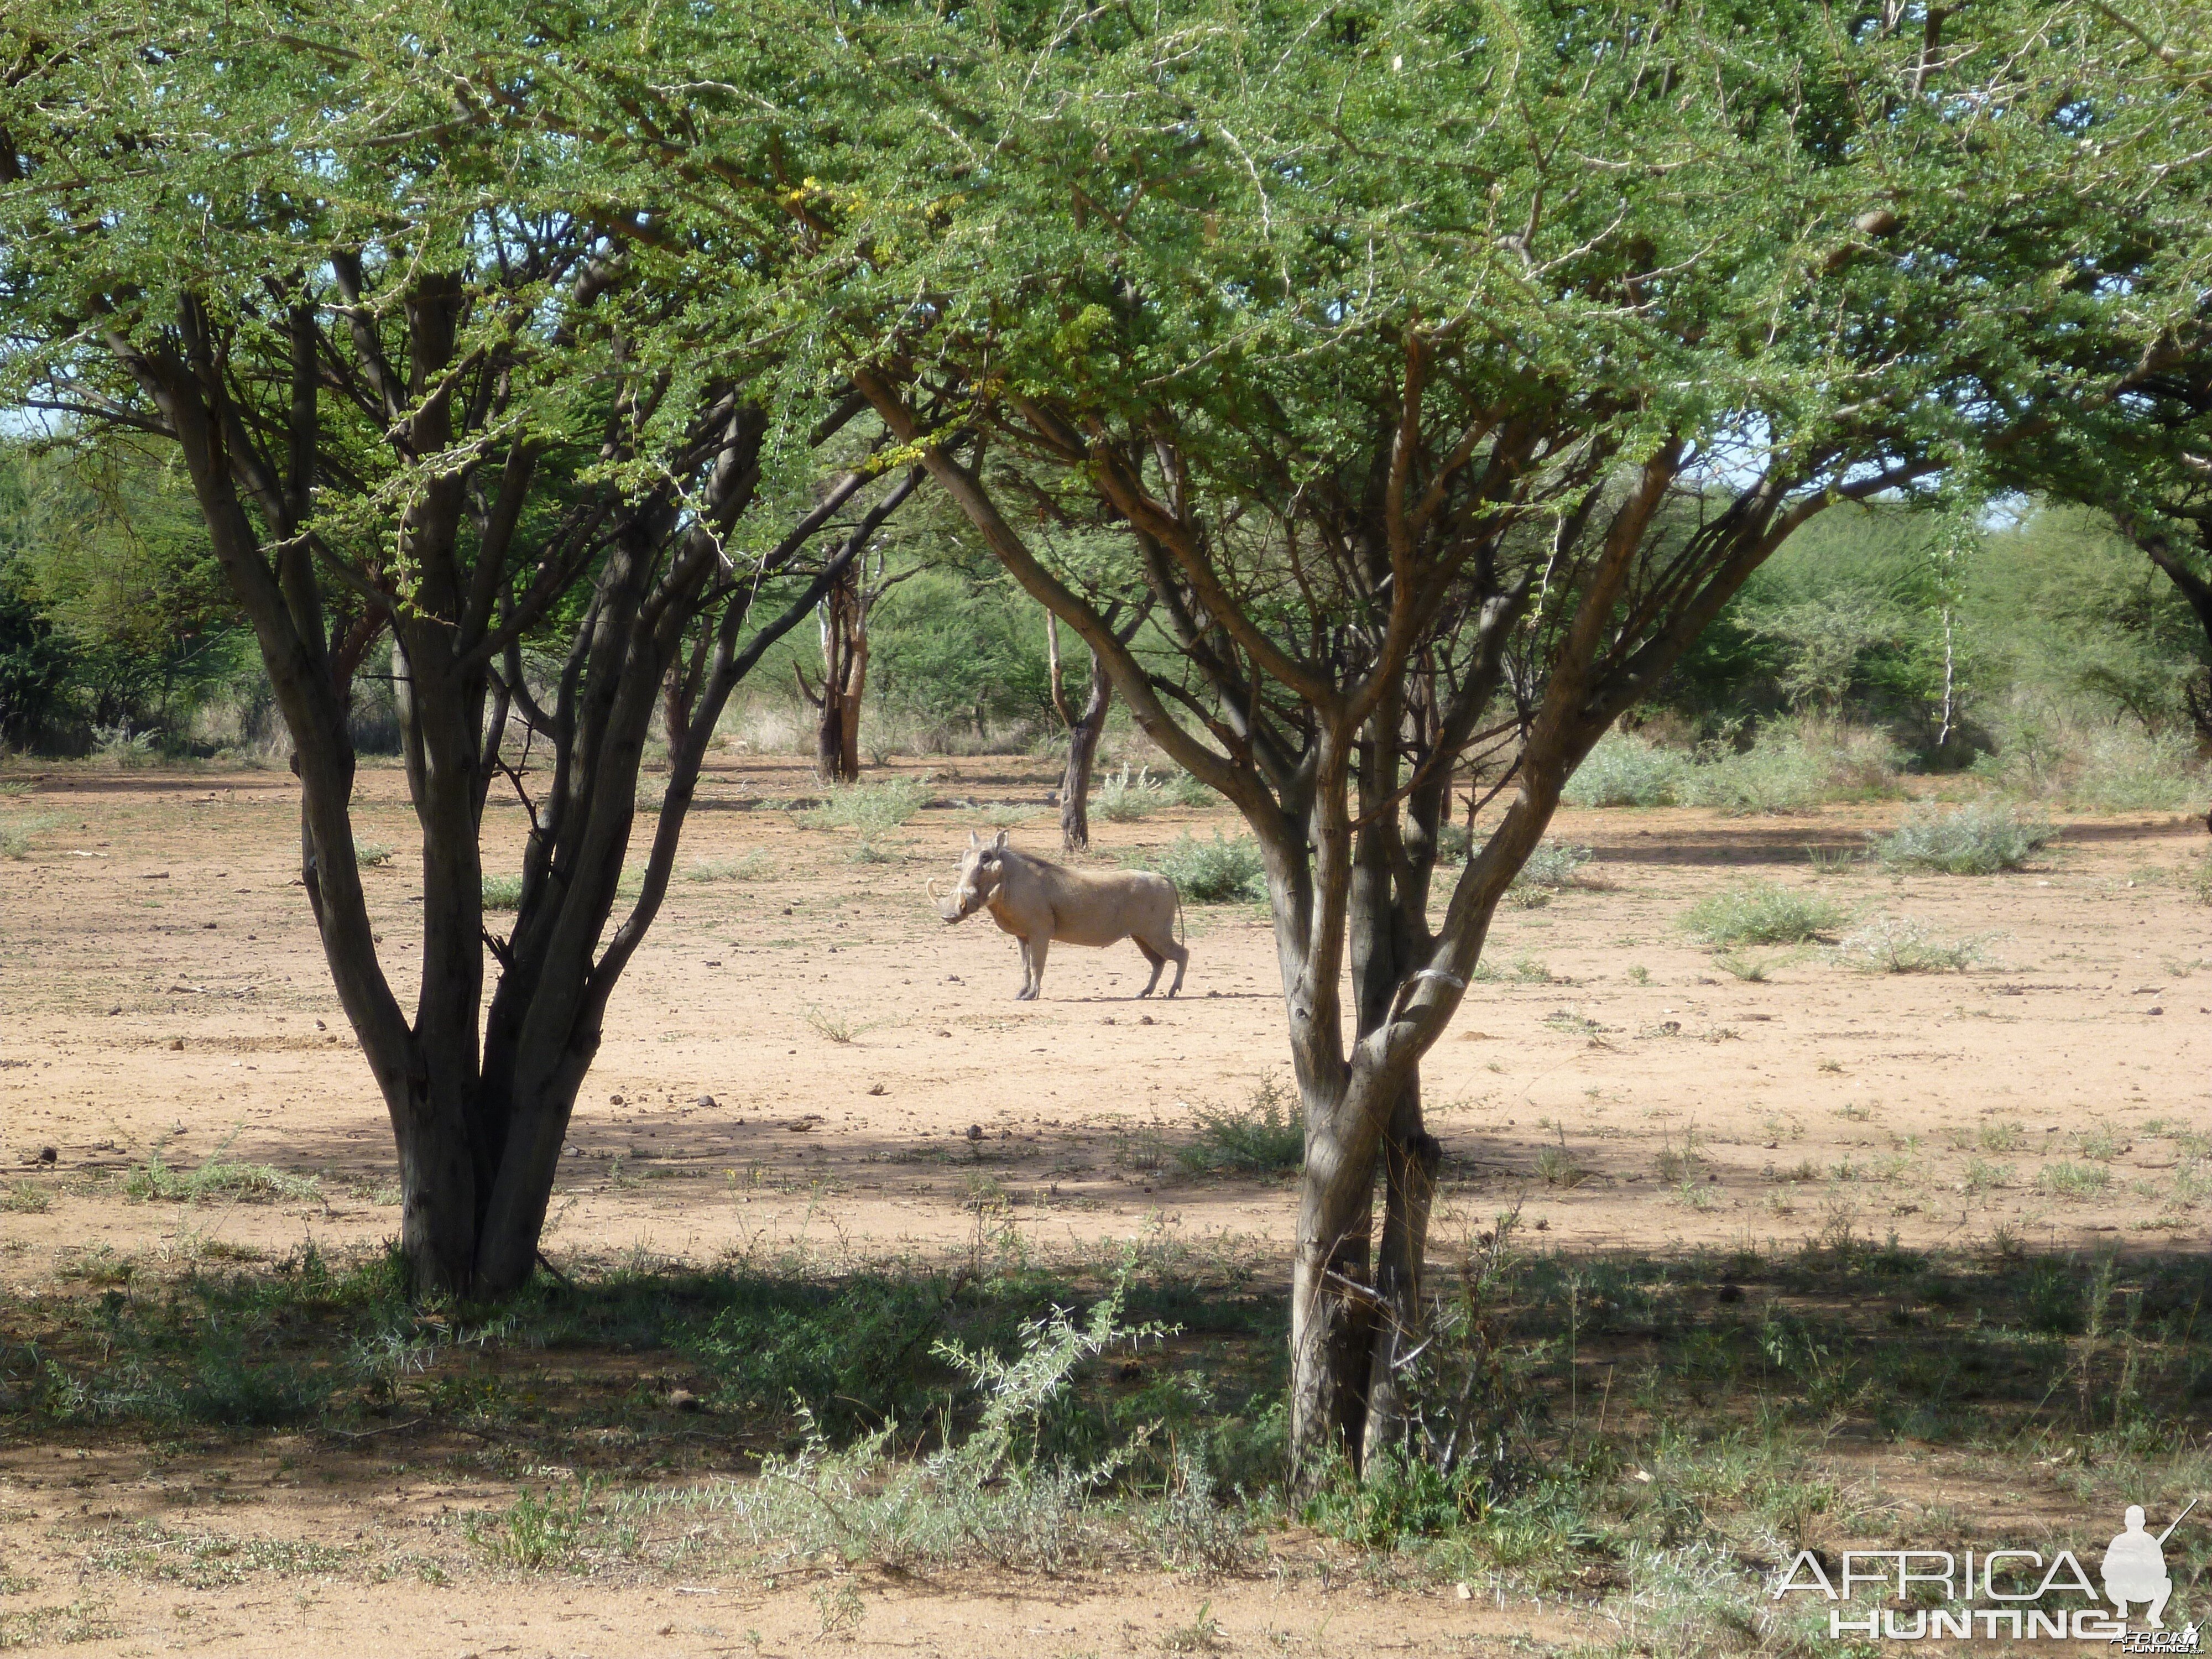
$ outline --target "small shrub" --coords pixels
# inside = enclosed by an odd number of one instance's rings
[[[58,824],[61,820],[49,814],[18,818],[0,827],[0,857],[15,860],[26,859],[30,853],[32,837]]]
[[[94,753],[100,760],[120,768],[134,768],[145,765],[155,758],[155,734],[149,731],[132,732],[127,722],[115,726],[94,726],[93,732]]]
[[[1210,842],[1199,841],[1187,831],[1149,865],[1132,861],[1135,867],[1149,867],[1171,878],[1186,903],[1267,902],[1268,897],[1264,862],[1257,841],[1248,836],[1228,841],[1217,829]]]
[[[802,815],[801,822],[812,829],[851,828],[867,835],[905,824],[926,806],[934,793],[932,780],[926,775],[915,777],[893,777],[871,782],[833,787],[822,805]]]
[[[1838,953],[1840,959],[1869,971],[1892,973],[1965,972],[1984,957],[1979,940],[1945,939],[1916,919],[1881,917],[1866,924],[1841,939]]]
[[[567,1499],[549,1490],[542,1498],[526,1486],[507,1510],[478,1511],[464,1519],[464,1532],[471,1542],[502,1564],[528,1570],[565,1565],[575,1557],[586,1522],[591,1485],[588,1480],[575,1486]]]
[[[356,853],[358,866],[365,868],[380,868],[389,865],[394,854],[394,848],[388,844],[371,842],[356,842]]]
[[[1695,1180],[1703,1171],[1705,1161],[1695,1129],[1686,1130],[1679,1147],[1670,1135],[1662,1135],[1662,1145],[1655,1162],[1655,1173],[1661,1182],[1672,1188]]]
[[[1201,1109],[1197,1112],[1199,1132],[1195,1142],[1177,1151],[1176,1160],[1189,1173],[1271,1173],[1297,1169],[1304,1160],[1304,1132],[1301,1115],[1294,1100],[1273,1077],[1262,1079],[1243,1108],[1220,1109]]]
[[[1125,763],[1115,773],[1097,784],[1093,789],[1089,809],[1093,815],[1109,822],[1139,821],[1170,803],[1170,792],[1161,781],[1152,778],[1148,768],[1139,767],[1133,774]]]
[[[1717,953],[1714,958],[1716,964],[1741,981],[1756,983],[1765,983],[1774,969],[1784,964],[1787,958],[1784,957],[1753,957],[1738,952],[1723,951]]]
[[[518,908],[522,890],[522,878],[519,875],[486,875],[482,879],[483,907],[486,911],[512,911]]]
[[[1188,808],[1202,808],[1213,804],[1217,799],[1214,790],[1188,772],[1178,771],[1163,781],[1163,790],[1170,804]]]
[[[30,1182],[18,1181],[0,1188],[0,1211],[21,1213],[43,1213],[50,1207],[51,1196],[46,1189]]]
[[[1536,1173],[1547,1186],[1573,1188],[1589,1178],[1590,1172],[1577,1162],[1568,1150],[1562,1130],[1559,1146],[1540,1149],[1536,1162]]]
[[[2004,1187],[2009,1183],[2014,1171],[2011,1164],[1993,1163],[1979,1158],[1974,1158],[1968,1161],[1962,1185],[1969,1194],[1978,1195],[1986,1191]]]
[[[844,1045],[851,1043],[861,1030],[849,1017],[837,1012],[812,1006],[805,1011],[803,1017],[808,1025],[833,1044]]]
[[[1872,849],[1887,868],[1943,872],[1953,874],[1989,874],[2020,867],[2034,850],[2050,842],[2056,832],[2046,820],[2023,817],[2008,805],[1986,800],[1949,809],[1930,803],[1909,808],[1895,830],[1887,836],[1869,836]]]
[[[1523,896],[1517,901],[1525,908],[1535,908],[1547,901],[1551,893],[1576,884],[1577,873],[1595,859],[1592,848],[1547,840],[1539,842],[1514,878],[1513,886],[1522,890]],[[1446,824],[1439,828],[1437,838],[1437,861],[1440,865],[1462,864],[1482,849],[1487,840],[1474,840],[1463,826]],[[1545,896],[1531,902],[1525,895],[1540,890]]]
[[[1552,889],[1560,889],[1571,884],[1577,871],[1594,859],[1593,849],[1546,840],[1534,850],[1515,878],[1516,884]]]
[[[1690,763],[1679,752],[1666,750],[1640,736],[1618,731],[1607,733],[1593,748],[1563,787],[1561,799],[1569,805],[1583,807],[1652,807],[1675,804]]]
[[[1716,946],[1793,945],[1807,944],[1832,933],[1847,918],[1845,909],[1828,898],[1770,880],[1753,880],[1731,884],[1699,900],[1684,916],[1681,926],[1706,943]]]

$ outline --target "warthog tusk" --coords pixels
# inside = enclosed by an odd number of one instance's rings
[[[941,902],[935,893],[933,878],[926,879],[925,885],[926,891],[934,903]]]

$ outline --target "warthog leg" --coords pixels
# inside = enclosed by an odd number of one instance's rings
[[[1156,987],[1164,962],[1174,961],[1176,973],[1166,994],[1171,998],[1179,993],[1188,957],[1188,949],[1170,937],[1152,940],[1133,934],[1132,938],[1152,965],[1152,976],[1139,996],[1149,996]]]
[[[1041,994],[1042,975],[1050,943],[1050,935],[1040,933],[1024,939],[1025,987],[1020,1000],[1037,1000]]]
[[[1139,998],[1150,997],[1156,987],[1166,958],[1139,937],[1133,940],[1151,964],[1151,975],[1143,989],[1138,994]]]

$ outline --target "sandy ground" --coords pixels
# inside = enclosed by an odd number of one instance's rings
[[[1480,982],[1425,1071],[1432,1128],[1447,1146],[1443,1243],[1516,1202],[1543,1241],[1569,1252],[1791,1243],[1840,1230],[1963,1249],[2003,1232],[2027,1245],[2203,1249],[2209,1212],[2177,1188],[2177,1131],[2206,1133],[2212,918],[2176,880],[2205,846],[2201,822],[2138,814],[2075,820],[2033,870],[1996,878],[1815,873],[1806,850],[1852,851],[1899,810],[1886,804],[1746,820],[1675,811],[1564,813],[1554,835],[1596,849],[1591,885],[1500,916]],[[1199,1109],[1238,1103],[1287,1063],[1270,933],[1256,910],[1194,908],[1183,996],[1137,1002],[1146,969],[1134,948],[1055,951],[1039,1003],[1016,1004],[1017,950],[984,920],[947,929],[921,896],[993,804],[1034,806],[1015,843],[1048,854],[1057,840],[1042,767],[995,759],[933,762],[947,806],[876,839],[890,862],[851,862],[852,832],[804,829],[771,801],[810,792],[795,763],[738,757],[709,777],[687,840],[669,904],[617,995],[556,1195],[548,1255],[626,1249],[702,1261],[732,1251],[806,1249],[829,1265],[974,1249],[981,1227],[1050,1252],[1146,1234],[1279,1262],[1291,1227],[1286,1183],[1188,1180],[1161,1154],[1188,1137]],[[51,1192],[44,1213],[0,1212],[0,1293],[23,1294],[87,1250],[163,1258],[207,1248],[372,1243],[396,1230],[389,1131],[333,996],[296,878],[296,789],[285,773],[48,771],[0,815],[59,817],[27,859],[0,864],[0,1175]],[[823,1645],[817,1607],[796,1589],[479,1585],[454,1591],[340,1580],[256,1593],[113,1584],[94,1652],[534,1654],[796,1651]],[[854,1651],[979,1653],[1015,1635],[1035,1654],[1153,1652],[1207,1600],[1230,1651],[1377,1651],[1455,1652],[1553,1630],[1549,1611],[1400,1591],[1153,1579],[1140,1583],[872,1584]],[[1776,950],[1763,982],[1736,979],[1676,926],[1700,895],[1748,875],[1809,885],[1855,908],[1981,941],[1985,961],[1968,974],[1886,975]],[[157,1470],[57,1468],[85,1448],[0,1446],[0,1548],[64,1601],[69,1552],[40,1540],[76,1512],[171,1516],[189,1504]],[[125,1201],[111,1178],[153,1154],[187,1168],[217,1151],[323,1178],[321,1202],[186,1208]],[[398,982],[415,955],[411,823],[397,771],[369,769],[361,781],[360,836],[403,850],[368,880]],[[1174,810],[1098,832],[1107,858],[1230,823],[1225,814]],[[490,813],[489,867],[510,867],[520,815]],[[345,1513],[293,1508],[302,1529],[344,1528]]]

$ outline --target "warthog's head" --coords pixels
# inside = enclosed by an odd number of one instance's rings
[[[939,896],[933,879],[925,885],[942,919],[950,925],[964,920],[988,903],[999,887],[1005,873],[1000,855],[1008,845],[1008,832],[1002,829],[994,841],[986,843],[971,830],[969,847],[957,872],[956,884],[950,895]]]

